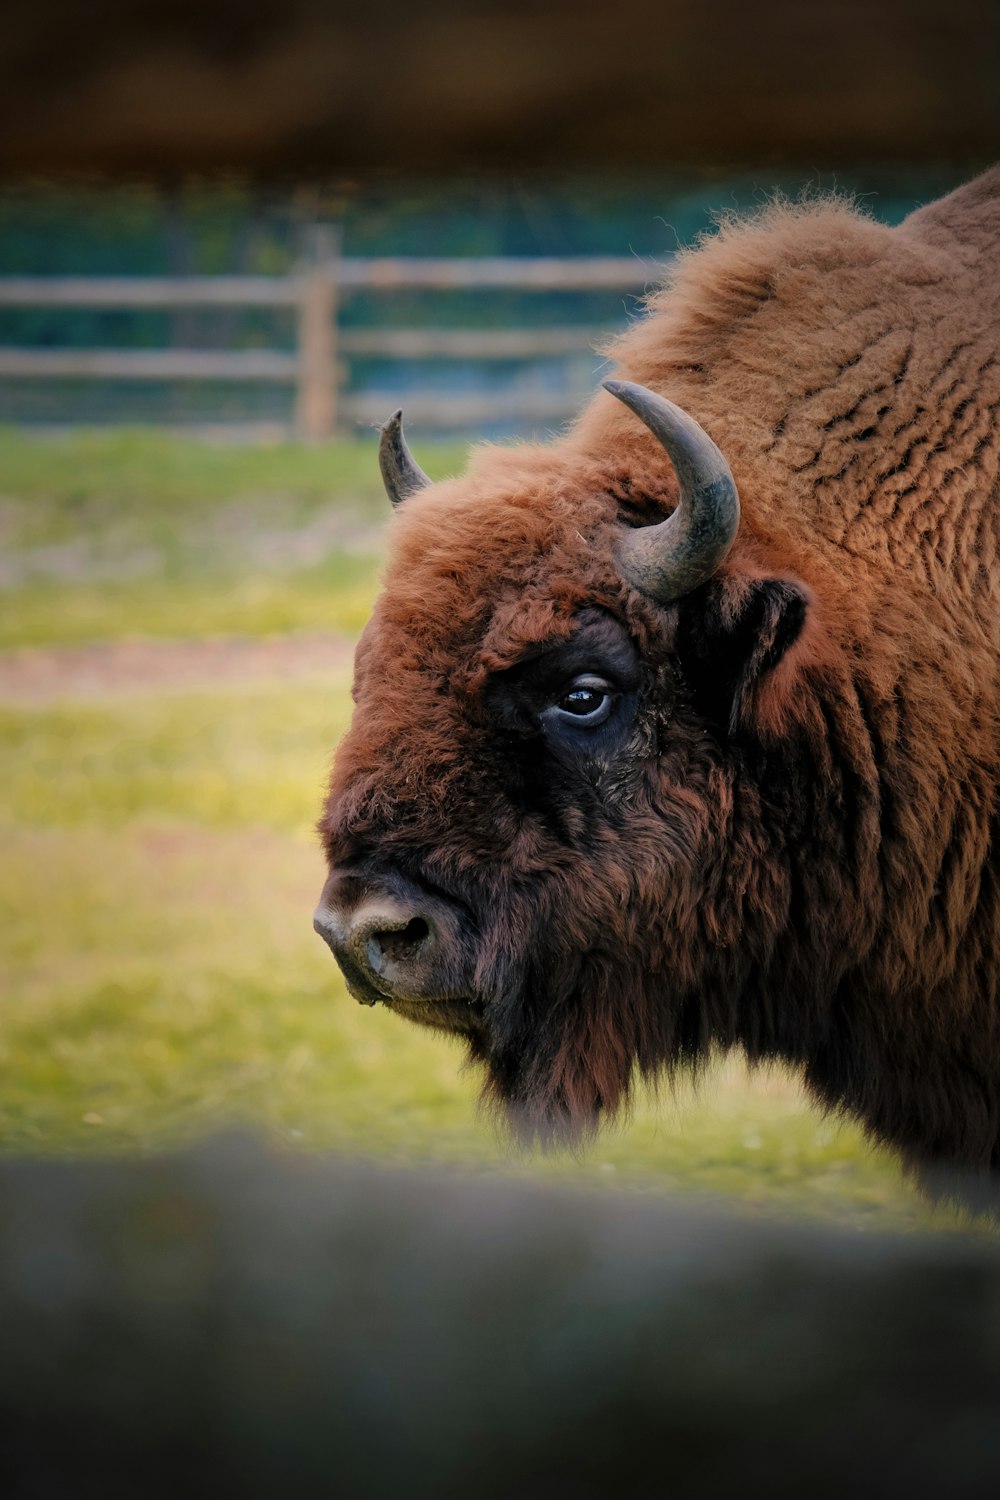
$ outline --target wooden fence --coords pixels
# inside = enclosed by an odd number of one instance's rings
[[[152,349],[0,347],[0,377],[286,382],[295,386],[295,432],[304,442],[322,441],[348,425],[377,422],[386,416],[384,399],[349,393],[344,362],[355,356],[415,359],[507,360],[568,357],[584,354],[615,325],[487,329],[341,327],[339,313],[345,298],[361,288],[384,293],[401,289],[641,292],[657,275],[655,266],[632,257],[516,258],[357,258],[330,255],[303,271],[289,276],[133,277],[0,277],[0,308],[176,309],[181,308],[288,308],[296,313],[296,349]],[[408,417],[419,425],[457,427],[517,419],[556,420],[568,415],[566,396],[516,393],[505,396],[423,396],[407,402]]]

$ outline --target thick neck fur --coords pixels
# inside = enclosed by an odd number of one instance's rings
[[[995,936],[1000,918],[1000,895],[993,857],[995,780],[991,767],[972,766],[957,780],[933,745],[913,740],[904,693],[883,695],[860,670],[814,682],[801,734],[749,753],[748,783],[760,791],[760,837],[788,883],[787,926],[775,933],[769,961],[749,970],[746,987],[719,1033],[720,1042],[740,1045],[753,1060],[776,1056],[805,1066],[807,1081],[822,1102],[860,1118],[875,1138],[892,1143],[913,1161],[946,1160],[996,1168],[1000,1161],[996,1079],[1000,1065],[1000,1024]],[[936,797],[931,818],[918,816],[928,794]]]
[[[802,1067],[820,1101],[858,1116],[873,1134],[918,1159],[960,1157],[970,1164],[996,1164],[998,1124],[990,1079],[1000,1065],[994,942],[1000,895],[990,860],[991,806],[988,777],[945,794],[946,768],[911,740],[904,697],[881,689],[861,668],[810,673],[780,734],[753,727],[722,745],[691,736],[684,778],[704,804],[692,803],[677,843],[693,853],[685,881],[673,889],[643,886],[641,870],[621,892],[617,928],[605,954],[596,938],[603,916],[576,899],[580,930],[566,917],[566,893],[557,881],[532,897],[532,916],[508,917],[504,927],[537,922],[532,950],[547,954],[536,974],[517,969],[489,1049],[472,1048],[492,1066],[491,1087],[532,1135],[585,1130],[625,1100],[634,1070],[651,1077],[705,1062],[714,1047],[740,1047],[751,1060],[781,1059]],[[916,812],[928,775],[944,797],[933,833]],[[597,868],[592,879],[605,892],[608,879]]]

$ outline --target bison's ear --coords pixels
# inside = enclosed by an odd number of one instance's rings
[[[733,734],[746,725],[755,688],[782,660],[801,635],[809,607],[805,590],[792,580],[768,578],[747,579],[732,575],[713,579],[680,601],[677,646],[680,668],[698,712],[724,733]]]

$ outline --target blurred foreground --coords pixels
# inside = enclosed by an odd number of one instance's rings
[[[481,1497],[490,1500],[654,1494],[832,1500],[842,1497],[987,1497],[997,1494],[1000,1385],[1000,1256],[994,1243],[976,1237],[869,1235],[769,1223],[633,1194],[599,1195],[443,1173],[270,1156],[235,1141],[183,1157],[139,1164],[0,1162],[0,1324],[0,1474],[10,1499],[211,1496]]]
[[[954,1224],[951,1211],[927,1207],[887,1154],[869,1150],[856,1128],[818,1115],[786,1074],[748,1076],[736,1058],[721,1062],[698,1087],[637,1102],[631,1121],[606,1130],[585,1156],[513,1161],[493,1125],[477,1115],[476,1086],[454,1045],[352,1002],[310,919],[324,874],[313,828],[333,747],[348,721],[351,648],[374,596],[386,509],[371,443],[249,449],[216,447],[137,431],[39,441],[1,434],[0,809],[5,850],[0,871],[5,999],[0,1029],[0,1144],[5,1152],[140,1153],[186,1141],[229,1122],[248,1123],[295,1147],[476,1164],[494,1170],[726,1194],[757,1206],[874,1225]],[[420,458],[435,477],[461,466],[462,450],[426,448]]]

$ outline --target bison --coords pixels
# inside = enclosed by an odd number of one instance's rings
[[[956,1163],[986,1174],[1000,1167],[1000,867],[997,860],[1000,386],[1000,167],[890,229],[840,200],[772,205],[683,255],[644,315],[610,349],[619,370],[566,434],[546,445],[476,448],[463,476],[431,485],[405,446],[398,413],[383,429],[379,461],[395,513],[385,586],[357,649],[354,721],[338,752],[320,828],[330,869],[315,919],[355,998],[462,1037],[485,1070],[485,1094],[533,1136],[586,1132],[625,1102],[632,1079],[698,1065],[716,1047],[795,1065],[822,1106],[850,1114],[917,1168]]]

